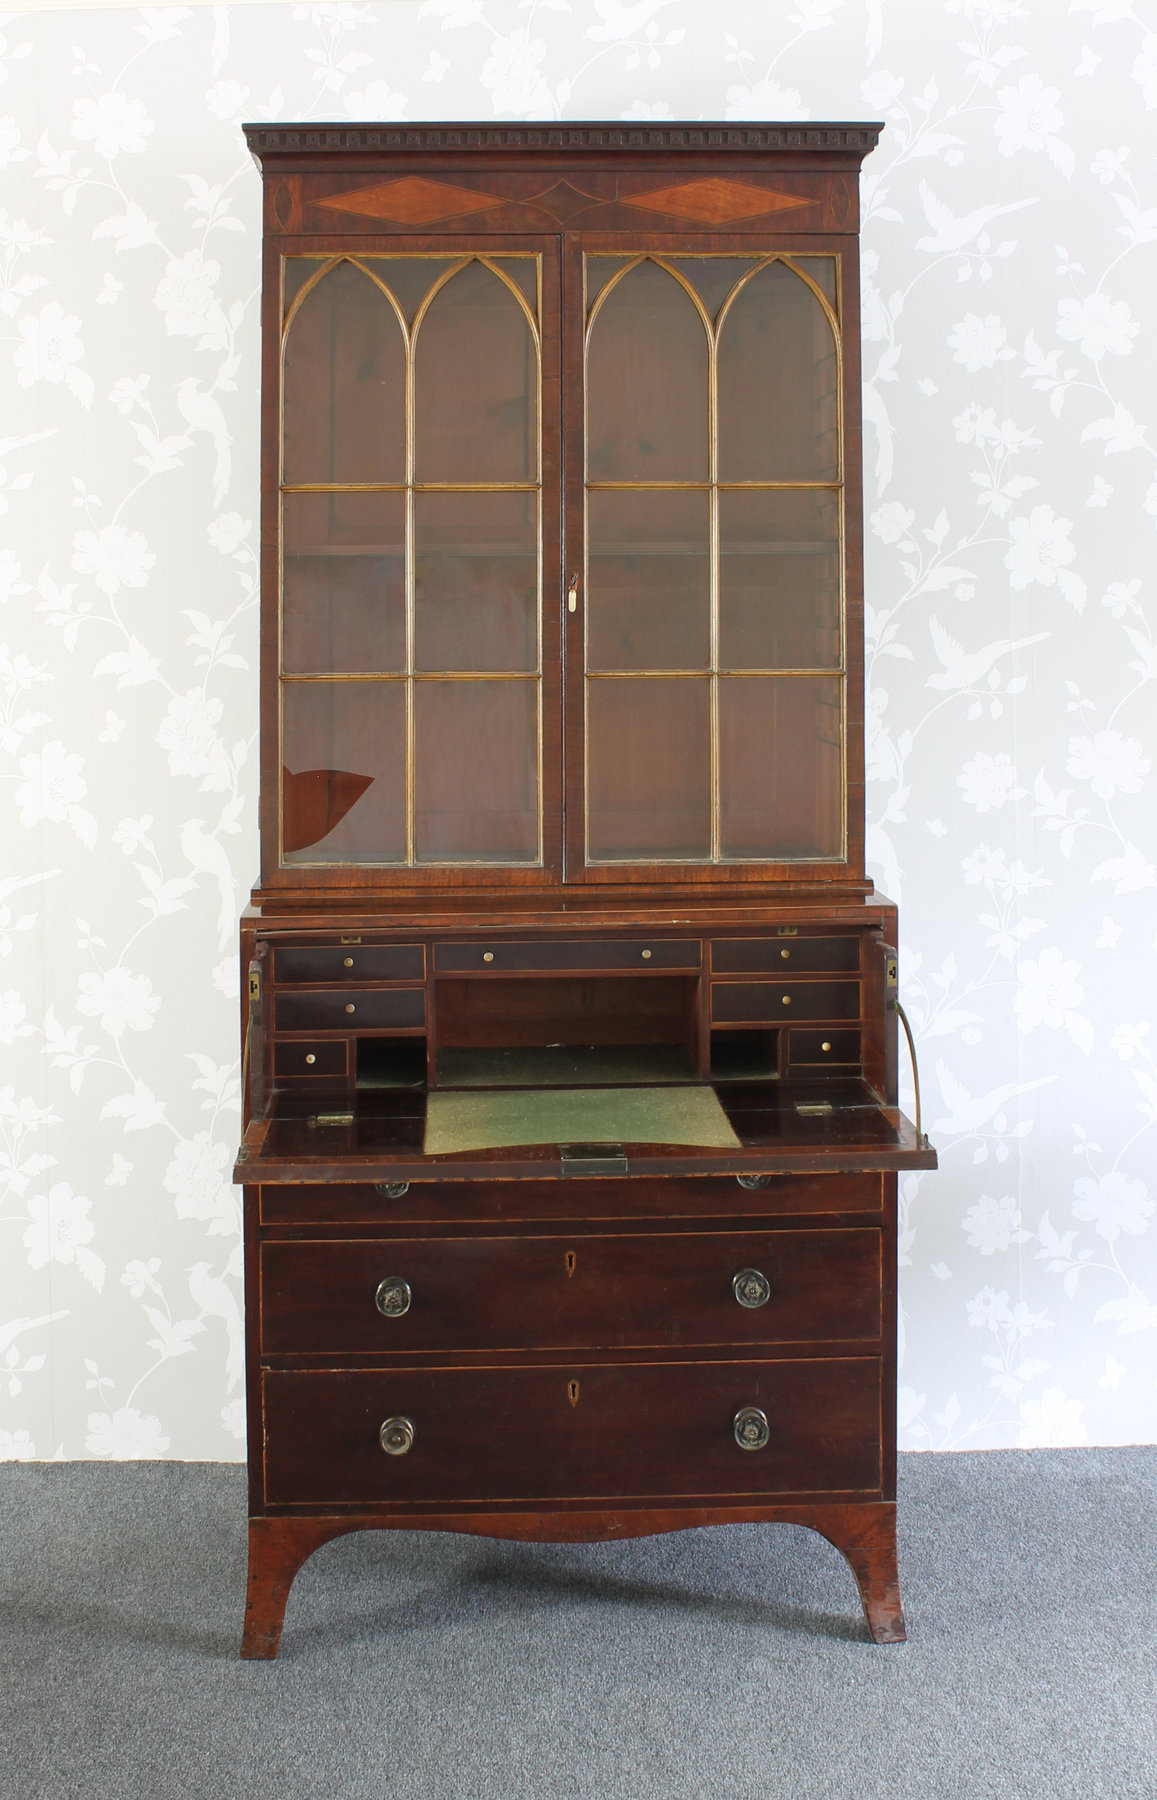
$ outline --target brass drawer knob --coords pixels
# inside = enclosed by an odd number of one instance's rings
[[[786,960],[790,960],[791,953],[789,949],[783,948],[780,952],[781,959]]]
[[[755,1452],[766,1447],[770,1439],[770,1427],[765,1413],[759,1408],[748,1406],[740,1409],[733,1419],[733,1433],[737,1444],[742,1450]]]
[[[409,1190],[409,1182],[384,1182],[374,1184],[376,1192],[383,1197],[392,1200],[402,1199]]]
[[[733,1278],[732,1287],[735,1299],[744,1308],[754,1310],[763,1307],[770,1299],[771,1291],[770,1282],[762,1272],[753,1268],[746,1268],[739,1271]]]
[[[354,968],[354,959],[350,956],[348,956],[343,959],[343,966],[347,968]]]
[[[483,953],[483,961],[488,964],[494,962],[494,954],[491,950]]]
[[[643,960],[647,960],[651,959],[652,953],[650,949],[644,949],[641,954]]]
[[[383,1451],[389,1456],[401,1456],[407,1454],[413,1446],[415,1438],[415,1429],[412,1421],[406,1416],[393,1416],[382,1423],[379,1433],[379,1440]]]
[[[395,1318],[403,1316],[411,1308],[412,1292],[408,1283],[402,1277],[387,1277],[380,1282],[376,1290],[375,1301],[378,1310],[384,1317]]]
[[[311,1052],[305,1055],[305,1063],[311,1066],[316,1063],[316,1054]]]
[[[346,1003],[345,1010],[347,1014],[352,1014],[356,1011],[354,1003]]]
[[[824,1040],[821,1044],[821,1051],[827,1053],[831,1051],[832,1046],[830,1041]]]
[[[781,999],[781,1004],[786,1007],[791,1005],[791,997],[785,994]]]

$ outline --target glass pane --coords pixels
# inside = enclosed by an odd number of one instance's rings
[[[750,278],[730,307],[721,325],[718,355],[719,479],[726,481],[834,481],[839,478],[836,344],[829,321],[813,291],[796,273],[777,261]]]
[[[599,481],[637,481],[706,480],[708,475],[708,347],[706,331],[692,301],[673,275],[646,261],[628,272],[608,293],[592,325],[588,354],[588,478]]]
[[[386,284],[398,301],[408,322],[412,323],[420,305],[438,278],[453,262],[454,258],[432,257],[376,257],[364,259],[378,277]]]
[[[535,864],[539,859],[537,681],[422,681],[415,684],[417,860],[426,863]]]
[[[719,657],[722,668],[838,668],[841,664],[839,494],[831,490],[721,490],[719,497],[720,576]]]
[[[287,314],[293,301],[300,289],[326,259],[296,256],[283,257],[282,294],[282,307],[283,317]]]
[[[533,316],[537,319],[539,314],[538,297],[538,258],[531,256],[517,257],[496,257],[490,259],[509,279],[513,280],[524,296]]]
[[[674,264],[695,289],[712,319],[716,318],[723,303],[740,281],[761,259],[756,257],[688,257],[672,259]]]
[[[304,299],[290,326],[284,360],[283,479],[287,484],[397,482],[405,480],[405,360],[402,330],[391,303],[366,273],[345,261],[324,274]]]
[[[710,681],[706,678],[663,679],[597,678],[587,681],[588,854],[593,862],[647,859],[702,860],[710,856]]]
[[[421,671],[533,671],[537,666],[538,570],[537,493],[416,493],[414,500],[415,550],[415,666]]]
[[[592,490],[588,497],[588,545],[587,620],[588,668],[595,670],[707,669],[710,657],[710,545],[709,496],[702,490]]]
[[[720,677],[719,690],[721,855],[730,860],[781,858],[801,860],[837,858],[843,854],[842,791],[842,680],[837,677]]]
[[[837,261],[835,256],[823,255],[821,256],[800,256],[791,258],[816,284],[825,295],[835,311],[839,313],[836,265]]]
[[[586,297],[588,309],[592,306],[598,295],[606,284],[631,258],[622,256],[591,256],[586,259]]]
[[[405,688],[401,682],[304,682],[283,684],[282,830],[284,863],[404,863],[406,859],[406,755]]]
[[[405,669],[405,499],[402,493],[287,493],[283,501],[282,667],[286,673],[401,671]]]
[[[454,276],[435,296],[417,329],[415,390],[416,478],[424,482],[479,482],[534,481],[537,475],[537,359],[531,330],[521,304],[499,277],[475,260]]]

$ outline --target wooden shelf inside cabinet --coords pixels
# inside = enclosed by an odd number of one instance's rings
[[[874,1640],[903,1637],[895,1552],[895,1208],[897,1172],[933,1167],[935,1153],[897,1107],[896,911],[865,878],[857,175],[878,125],[647,125],[253,125],[245,129],[264,181],[261,872],[241,933],[246,1122],[235,1176],[244,1189],[250,1464],[250,1579],[243,1655],[276,1656],[289,1584],[310,1551],[344,1530],[406,1527],[576,1541],[746,1519],[810,1524],[840,1546],[855,1572]],[[480,1412],[515,1424],[449,1458],[446,1424]]]

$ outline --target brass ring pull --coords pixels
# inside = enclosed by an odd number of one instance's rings
[[[379,1432],[379,1440],[382,1450],[389,1456],[401,1456],[407,1454],[413,1446],[415,1439],[415,1428],[411,1420],[404,1416],[393,1416],[382,1423]]]
[[[742,1450],[753,1452],[765,1448],[770,1440],[770,1426],[766,1415],[760,1408],[750,1406],[741,1408],[735,1415],[733,1422],[733,1433],[736,1443]]]
[[[378,1285],[375,1296],[375,1302],[378,1310],[384,1317],[395,1318],[403,1316],[410,1308],[412,1300],[412,1290],[404,1278],[391,1276],[384,1279]]]
[[[771,1297],[771,1286],[767,1277],[759,1270],[752,1268],[746,1268],[739,1271],[733,1278],[732,1287],[735,1299],[744,1308],[754,1310],[763,1307]]]
[[[409,1182],[386,1182],[374,1184],[376,1192],[383,1197],[392,1200],[396,1200],[405,1196],[409,1189]]]
[[[737,1182],[743,1188],[749,1190],[760,1190],[769,1186],[773,1177],[769,1175],[736,1175]]]

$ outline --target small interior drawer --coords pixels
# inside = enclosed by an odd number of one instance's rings
[[[711,966],[714,973],[749,973],[772,972],[789,975],[796,970],[826,972],[858,972],[860,967],[860,941],[858,933],[835,937],[799,937],[786,939],[778,937],[717,939],[711,943]]]
[[[834,1020],[855,1019],[859,1017],[860,983],[852,981],[820,982],[718,982],[712,982],[711,995],[712,1020],[718,1022],[789,1024],[800,1018],[807,1020],[829,1019]]]
[[[423,946],[343,946],[291,946],[276,948],[274,954],[274,978],[277,983],[328,983],[350,981],[359,983],[393,981],[422,981],[425,973]]]
[[[551,940],[536,942],[481,942],[466,944],[438,944],[434,950],[434,969],[439,974],[616,971],[631,970],[697,971],[701,964],[700,940],[673,941],[660,938],[628,940]]]
[[[275,998],[276,1029],[280,1032],[342,1031],[347,1032],[398,1029],[423,1029],[425,1022],[425,989],[417,987],[365,991],[344,989],[334,991],[278,992]]]
[[[281,1041],[275,1043],[273,1059],[275,1081],[316,1078],[345,1079],[348,1072],[348,1048],[346,1040],[317,1040]]]
[[[829,1065],[858,1065],[861,1058],[860,1033],[853,1030],[792,1030],[789,1039],[789,1063],[793,1068]]]

